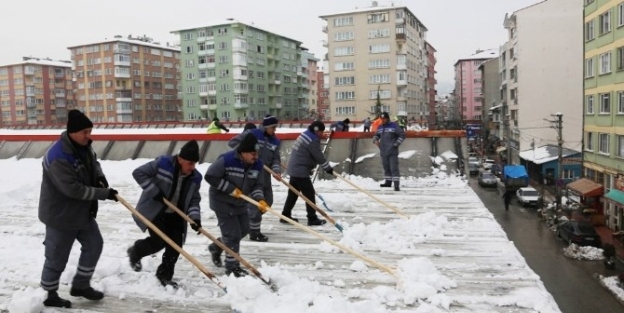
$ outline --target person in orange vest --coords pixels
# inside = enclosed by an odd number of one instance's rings
[[[378,128],[383,122],[381,118],[379,117],[378,117],[373,121],[372,126],[372,132],[375,133]]]

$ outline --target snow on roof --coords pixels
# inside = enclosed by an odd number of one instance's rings
[[[553,145],[546,145],[535,148],[523,151],[519,153],[519,157],[525,160],[530,161],[536,164],[542,164],[554,160],[558,159],[558,147]],[[571,150],[573,149],[563,148],[562,156],[565,157],[581,153],[579,151]]]
[[[12,64],[8,64],[10,65],[29,64],[34,64],[46,66],[61,67],[71,68],[71,61],[44,59],[33,58],[24,61]]]
[[[155,42],[148,42],[140,40],[133,39],[129,39],[121,37],[122,38],[114,38],[110,39],[106,38],[101,41],[82,44],[66,47],[69,49],[99,44],[114,42],[122,42],[139,45],[157,48],[179,52],[181,48],[172,46],[164,46]]]
[[[458,61],[470,60],[489,59],[495,58],[499,56],[499,50],[497,49],[485,49],[487,50],[480,51],[468,57],[466,57],[458,59]]]
[[[499,105],[497,105],[490,108],[489,111],[492,111],[500,108],[504,105],[501,104]]]
[[[318,16],[323,19],[327,19],[328,17],[358,13],[378,11],[385,11],[393,9],[404,9],[410,12],[411,15],[415,17],[419,24],[426,30],[428,30],[426,27],[415,15],[407,6],[370,6],[372,7],[356,8],[352,10],[329,14]]]
[[[301,44],[302,42],[283,35],[277,32],[274,32],[262,27],[256,26],[254,22],[249,23],[243,22],[237,19],[231,18],[220,20],[213,21],[215,22],[208,23],[202,26],[188,27],[177,30],[174,30],[169,33],[178,34],[184,31],[194,30],[196,29],[213,27],[222,25],[241,24],[246,26],[255,28],[259,30],[274,34],[275,35],[297,42]]]

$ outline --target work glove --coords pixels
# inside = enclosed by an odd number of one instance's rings
[[[228,133],[229,133],[230,130],[229,129],[225,129],[225,132]]]
[[[161,192],[163,191],[159,191],[157,195],[155,195],[152,199],[155,201],[159,202],[164,203],[165,195]]]
[[[261,200],[259,201],[258,202],[258,208],[263,214],[267,212],[270,207],[265,200]]]
[[[330,169],[326,169],[325,172],[331,175],[333,175],[334,171],[333,172],[333,168],[328,168]]]
[[[109,200],[113,200],[117,202],[118,202],[118,200],[116,196],[118,193],[119,192],[112,188],[109,188],[109,190],[108,195],[106,199]]]
[[[202,228],[201,224],[201,220],[197,219],[193,219],[194,224],[191,224],[190,227],[199,234],[201,233],[200,228]]]
[[[242,196],[242,192],[239,188],[235,188],[230,194],[232,196],[236,198],[240,198],[241,194]]]
[[[99,176],[97,179],[98,183],[104,188],[109,188],[109,184],[104,176]]]

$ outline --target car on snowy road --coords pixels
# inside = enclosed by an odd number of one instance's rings
[[[497,183],[497,180],[495,175],[489,172],[484,171],[479,173],[478,182],[478,184],[482,187],[496,187]]]
[[[516,193],[518,203],[524,207],[529,206],[537,206],[538,201],[539,197],[539,194],[537,190],[531,187],[526,187],[522,188],[519,188]]]
[[[601,247],[601,239],[594,227],[590,222],[573,220],[568,220],[560,223],[557,228],[557,237],[569,244],[573,243],[582,246],[593,246],[599,248]]]

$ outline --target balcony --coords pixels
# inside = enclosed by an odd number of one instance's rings
[[[116,54],[131,54],[131,50],[129,49],[115,49],[112,51]]]
[[[247,103],[234,103],[234,108],[237,109],[245,109],[249,108],[249,104]]]
[[[274,84],[279,85],[281,84],[281,81],[280,80],[276,80],[275,79]]]
[[[395,21],[396,24],[403,24],[405,23],[405,19],[403,18],[396,18]]]
[[[117,78],[129,78],[131,77],[131,73],[129,71],[125,72],[121,71],[115,71],[114,77]]]
[[[199,94],[200,97],[207,97],[208,95],[208,91],[200,91]]]
[[[406,64],[404,63],[402,64],[397,64],[396,66],[396,70],[407,70]]]
[[[215,51],[214,49],[209,49],[207,50],[199,50],[198,52],[198,56],[214,55]]]
[[[325,46],[327,49],[328,45],[328,41],[326,40],[322,40],[322,44],[324,48]]]
[[[34,75],[35,73],[35,69],[32,67],[26,67],[24,70],[24,75]]]
[[[132,91],[130,90],[118,90],[117,92],[116,90],[115,96],[116,102],[132,102]]]
[[[133,112],[132,108],[127,108],[119,107],[119,105],[116,109],[116,114],[132,114]]]
[[[303,76],[303,72],[300,70],[298,71],[297,72],[297,76]]]
[[[114,58],[114,65],[117,66],[131,66],[131,62],[129,58],[127,59],[129,60],[121,60],[117,58]],[[63,77],[62,75],[61,77]]]
[[[322,26],[322,29],[323,33],[328,33],[328,26]]]
[[[65,96],[65,92],[60,91],[56,91],[58,92],[55,92],[55,97],[62,98],[66,97]]]
[[[279,103],[276,103],[271,107],[277,109],[282,109],[283,107],[282,103],[280,101]]]
[[[396,41],[400,42],[404,42],[406,41],[406,37],[404,33],[396,33]]]

